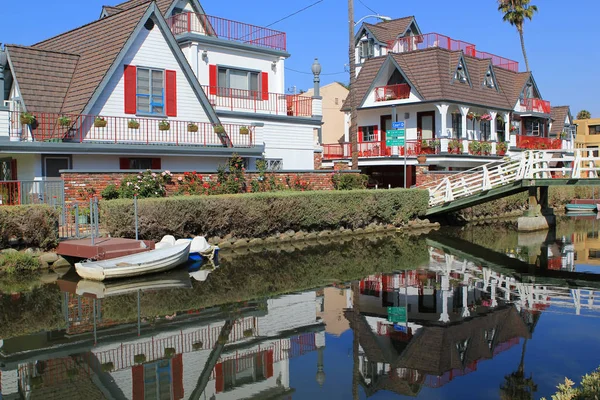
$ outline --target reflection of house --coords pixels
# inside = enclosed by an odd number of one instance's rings
[[[343,314],[343,310],[351,307],[351,290],[342,288],[328,287],[323,290],[323,304],[317,315],[325,324],[327,333],[339,336],[350,328]]]
[[[575,264],[580,264],[600,266],[600,236],[596,230],[591,232],[578,232],[573,234],[573,247],[575,254]]]
[[[26,393],[46,399],[61,398],[61,388],[71,380],[75,382],[69,389],[77,394],[73,398],[102,398],[102,391],[120,399],[168,398],[177,399],[196,397],[220,399],[259,398],[289,394],[294,390],[289,387],[290,359],[324,347],[323,325],[318,321],[315,291],[267,300],[266,313],[242,310],[234,316],[208,310],[198,313],[176,315],[156,326],[151,332],[138,336],[130,325],[124,339],[114,343],[117,326],[98,331],[98,345],[93,347],[83,336],[72,338],[59,338],[59,333],[50,333],[33,338],[31,346],[37,339],[38,347],[3,361],[2,384],[4,400],[17,393]],[[19,349],[16,339],[6,341],[3,349],[10,355],[10,349]],[[127,323],[118,327],[126,330]],[[86,390],[91,396],[81,395]]]

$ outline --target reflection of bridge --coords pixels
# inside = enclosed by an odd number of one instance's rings
[[[540,213],[536,206],[540,205],[542,214],[548,209],[548,186],[599,185],[600,157],[595,157],[592,151],[575,150],[574,155],[564,154],[551,151],[526,151],[509,159],[494,162],[466,171],[455,174],[442,179],[419,186],[420,188],[429,190],[429,208],[426,213],[427,216],[450,212],[473,206],[521,192],[529,191],[530,210]]]

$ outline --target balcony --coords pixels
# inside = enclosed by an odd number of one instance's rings
[[[544,114],[551,114],[551,102],[536,98],[527,98],[523,100],[522,99],[520,104],[521,106],[521,112],[532,112]]]
[[[174,15],[166,20],[173,34],[176,36],[186,33],[193,33],[254,46],[262,47],[280,51],[286,51],[286,33],[270,29],[207,15],[188,12]]]
[[[396,53],[400,53],[436,47],[454,51],[462,50],[466,55],[481,59],[490,59],[493,65],[505,69],[515,72],[519,72],[519,67],[518,62],[489,53],[477,50],[474,44],[450,38],[450,37],[434,33],[429,33],[421,35],[404,37],[388,42],[388,51]]]
[[[408,99],[410,95],[411,89],[408,84],[398,84],[394,85],[390,85],[378,87],[375,88],[375,101],[377,102],[393,100],[404,99]]]
[[[313,103],[313,98],[299,95],[289,95],[278,93],[263,92],[237,89],[232,89],[212,86],[202,86],[210,102],[217,110],[244,111],[249,112],[302,117],[310,117],[314,114],[312,109]]]
[[[404,157],[405,151],[407,156],[412,156],[416,157],[420,154],[440,154],[439,142],[435,140],[407,140],[405,146],[399,149],[399,155]],[[375,141],[377,142],[363,142],[357,144],[358,158],[369,158],[388,157],[392,156],[392,148],[387,146],[385,142]],[[323,145],[323,159],[329,160],[338,159],[346,159],[352,157],[352,147],[351,143],[345,142],[344,143],[326,144]]]
[[[563,148],[563,140],[559,139],[554,139],[536,136],[515,135],[516,137],[516,147],[520,149],[531,150],[558,150]]]
[[[157,118],[134,118],[68,114],[34,113],[35,119],[33,123],[29,125],[22,124],[20,112],[9,112],[9,141],[88,143],[150,145],[195,146],[208,147],[254,147],[254,127],[231,124],[223,124],[224,133],[216,133],[213,125],[209,123]]]

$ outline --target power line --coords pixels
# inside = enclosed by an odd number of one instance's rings
[[[306,72],[297,70],[287,67],[284,68],[287,70],[297,73],[309,75],[313,75],[313,73],[311,72]],[[328,76],[335,75],[346,74],[349,72],[339,72],[335,73],[325,73],[319,74],[322,76]]]
[[[360,3],[370,11],[375,14],[379,15],[379,13],[378,13],[368,6],[361,0],[358,0]]]
[[[270,24],[265,26],[265,27],[269,27],[278,23],[284,20],[300,13],[324,1],[325,0],[319,0],[301,9],[282,18]]]

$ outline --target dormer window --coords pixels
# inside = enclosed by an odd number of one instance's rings
[[[373,39],[369,39],[367,40],[361,41],[360,46],[360,57],[363,58],[372,58],[374,55],[374,41]]]
[[[490,68],[488,70],[486,73],[484,81],[484,85],[489,88],[495,88],[496,86],[494,81],[494,77]]]
[[[455,73],[454,79],[457,80],[462,83],[466,83],[467,82],[467,78],[465,70],[463,66],[462,61],[458,66]]]

